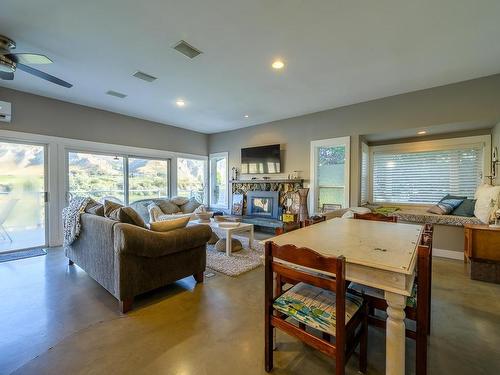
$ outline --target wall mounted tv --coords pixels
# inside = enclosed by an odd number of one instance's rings
[[[245,148],[241,149],[241,174],[264,174],[281,173],[281,166],[280,147],[279,143],[274,145]]]

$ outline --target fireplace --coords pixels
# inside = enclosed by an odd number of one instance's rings
[[[273,219],[278,219],[279,215],[279,191],[248,191],[247,194],[247,210],[246,215],[249,216],[266,218]]]

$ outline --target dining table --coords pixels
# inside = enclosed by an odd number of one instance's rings
[[[386,375],[403,375],[405,371],[405,314],[406,300],[411,294],[415,277],[417,254],[417,249],[423,230],[423,225],[340,218],[335,218],[267,239],[279,245],[291,244],[297,247],[305,247],[313,250],[325,256],[344,256],[346,261],[346,280],[382,290],[385,299],[388,305],[387,311],[386,338]],[[322,271],[314,270],[321,275]]]

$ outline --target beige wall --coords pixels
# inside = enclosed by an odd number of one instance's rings
[[[390,97],[302,116],[222,133],[209,135],[209,152],[229,151],[230,167],[240,166],[240,148],[247,146],[280,143],[285,148],[284,175],[300,169],[304,178],[309,178],[309,157],[310,141],[314,140],[344,136],[351,136],[351,204],[357,204],[359,195],[359,148],[360,135],[394,131],[400,129],[409,129],[444,124],[471,122],[496,124],[500,119],[500,74],[488,77]]]
[[[145,148],[188,153],[202,155],[208,155],[208,138],[205,134],[139,119],[101,110],[69,103],[0,87],[0,101],[12,102],[12,121],[9,125],[0,121],[0,129],[76,139]]]

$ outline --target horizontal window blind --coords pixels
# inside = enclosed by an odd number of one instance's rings
[[[373,153],[373,202],[413,203],[435,203],[448,194],[470,197],[472,198],[477,187],[481,181],[482,163],[482,146],[471,146],[455,149],[420,152],[391,152],[381,151]]]

